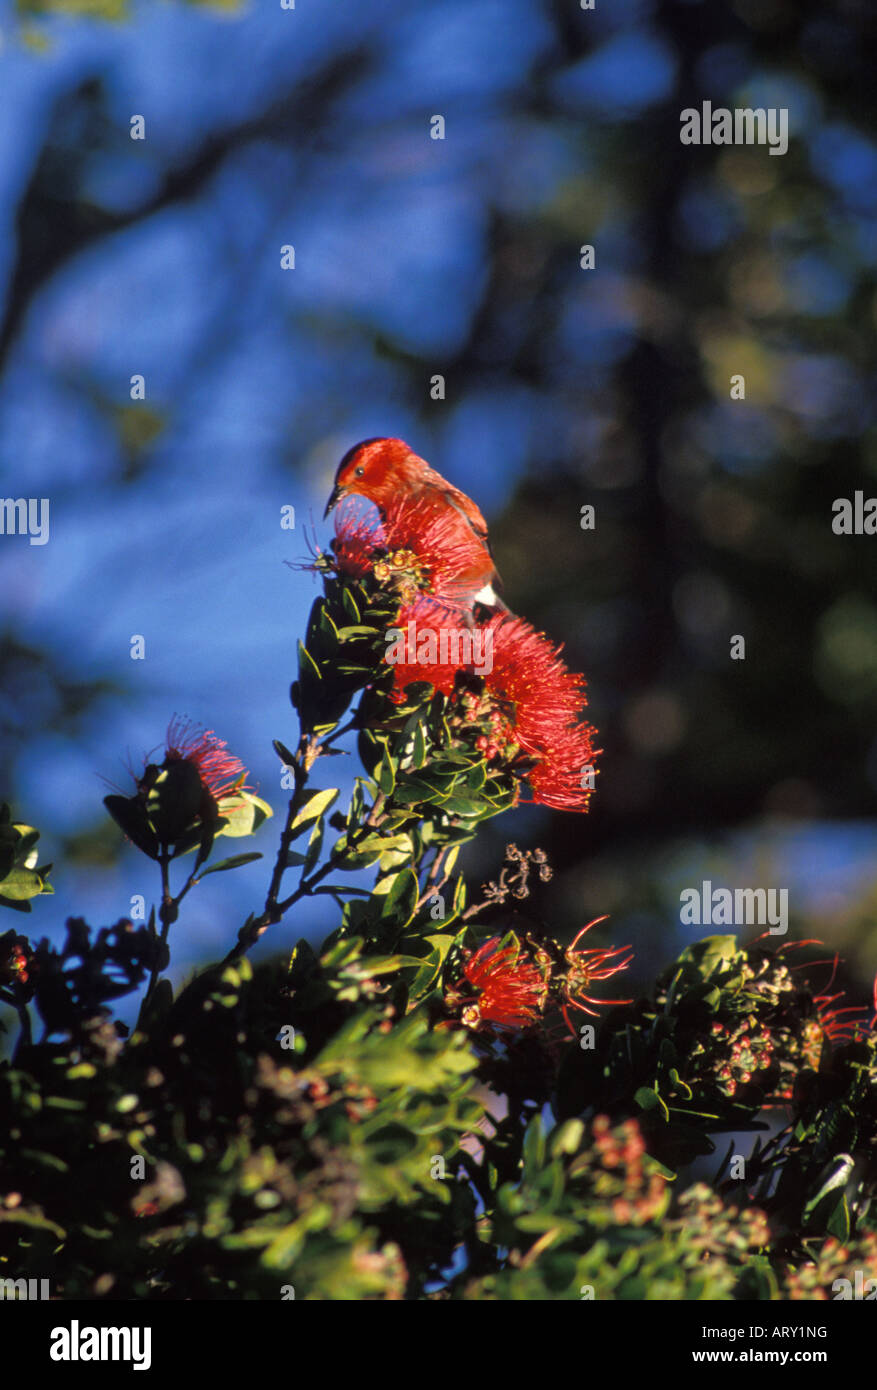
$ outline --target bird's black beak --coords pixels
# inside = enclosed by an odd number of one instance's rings
[[[346,489],[337,484],[333,488],[324,513],[325,520],[338,503],[344,494]]]

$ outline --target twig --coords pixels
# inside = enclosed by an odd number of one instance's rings
[[[166,846],[159,856],[159,861],[161,876],[161,900],[159,910],[159,915],[162,926],[159,942],[166,946],[171,923],[177,917],[177,902],[170,893],[169,878],[170,853]],[[154,993],[161,971],[161,955],[157,950],[146,992],[144,996],[138,1016],[138,1026]]]
[[[427,877],[424,884],[423,891],[416,906],[420,909],[432,896],[441,891],[449,877],[448,873],[441,875],[442,862],[450,847],[438,847]]]
[[[354,851],[363,838],[380,824],[386,798],[383,792],[378,792],[368,816],[341,852],[334,849],[325,864],[307,877],[303,876],[294,892],[282,901],[277,902],[277,894],[285,865],[285,859],[292,839],[291,830],[297,809],[295,804],[299,789],[298,784],[290,803],[286,824],[281,839],[281,847],[265,909],[261,915],[245,925],[239,933],[238,941],[221,962],[220,968],[232,964],[250,949],[269,926],[276,924],[293,905],[304,897],[310,895],[328,874],[337,867],[346,854]],[[317,753],[316,751],[304,767],[305,776]],[[318,749],[318,742],[312,737],[311,741]]]

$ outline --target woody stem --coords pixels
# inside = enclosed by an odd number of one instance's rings
[[[177,913],[176,904],[170,892],[169,877],[170,852],[167,846],[163,846],[158,858],[161,876],[161,899],[159,909],[159,918],[162,924],[159,940],[161,944],[166,946],[170,926]],[[146,992],[142,1002],[138,1017],[138,1026],[155,990],[162,967],[162,955],[157,951]]]
[[[22,1000],[16,997],[13,991],[0,990],[0,1002],[11,1005],[17,1013],[21,1027],[21,1031],[13,1055],[13,1061],[17,1058],[21,1049],[31,1044],[32,1040],[31,1021],[27,1006]]]
[[[278,907],[278,897],[283,876],[287,866],[288,856],[293,837],[293,824],[301,806],[301,796],[307,782],[310,767],[314,760],[319,742],[315,735],[302,734],[292,764],[295,786],[288,805],[285,824],[281,835],[279,849],[267,895],[262,919],[267,926],[274,920]]]

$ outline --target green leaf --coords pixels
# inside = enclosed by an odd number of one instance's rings
[[[325,651],[331,651],[337,646],[339,639],[338,629],[329,612],[324,600],[318,600],[314,607],[308,636],[310,641],[311,630],[319,639],[318,646]]]
[[[485,805],[483,800],[455,794],[450,796],[444,801],[442,809],[450,814],[468,817],[473,816],[482,816],[484,812],[489,810]]]
[[[842,1153],[835,1156],[831,1161],[829,1174],[822,1183],[816,1194],[805,1206],[805,1215],[810,1213],[824,1197],[839,1187],[845,1187],[854,1168],[854,1161],[851,1155]]]
[[[291,829],[293,839],[302,833],[309,824],[323,815],[332,805],[339,795],[339,789],[325,789],[306,793],[306,799],[303,805],[294,818]]]
[[[358,623],[360,619],[360,611],[356,601],[350,589],[345,585],[341,590],[341,604],[348,616],[352,619],[354,623]]]
[[[344,626],[338,629],[336,634],[341,643],[358,638],[369,637],[374,637],[378,635],[378,629],[372,626],[357,624]]]
[[[279,740],[276,739],[271,741],[274,749],[284,766],[293,767],[295,760],[294,756],[286,746]]]
[[[417,876],[410,867],[405,867],[394,879],[385,897],[381,912],[381,920],[396,919],[402,930],[409,925],[416,913],[419,894],[419,885]]]
[[[634,1101],[645,1111],[660,1111],[665,1121],[669,1121],[669,1109],[656,1090],[648,1087],[639,1087],[634,1094]]]
[[[59,1241],[63,1241],[67,1234],[64,1228],[44,1216],[42,1212],[36,1211],[22,1207],[9,1210],[0,1208],[0,1221],[15,1225],[19,1225],[38,1230],[44,1230],[52,1232]],[[81,1230],[85,1230],[84,1225]]]
[[[30,913],[32,909],[30,900],[15,900],[6,898],[0,893],[0,905],[9,909],[24,913]]]
[[[527,1129],[524,1139],[522,1152],[523,1162],[523,1174],[525,1182],[537,1182],[542,1172],[545,1164],[546,1142],[541,1116],[537,1115],[531,1122]]]
[[[320,681],[322,679],[319,666],[299,639],[297,646],[298,654],[299,676],[302,686],[308,680]]]
[[[675,1090],[683,1095],[687,1099],[692,1099],[694,1094],[691,1088],[683,1081],[675,1067],[669,1069],[669,1078],[671,1083]]]
[[[465,784],[467,792],[478,792],[484,787],[486,779],[486,766],[482,763],[480,763],[470,769],[465,778]]]
[[[15,858],[17,862],[29,868],[35,867],[37,860],[37,855],[35,847],[40,837],[40,832],[31,827],[21,824],[16,824],[14,828],[20,838],[15,848]]]
[[[217,836],[223,835],[233,838],[239,838],[253,834],[264,821],[273,815],[273,810],[269,804],[252,793],[241,792],[236,795],[236,804],[226,809],[223,803],[219,804],[223,822],[217,830]]]
[[[849,1238],[851,1229],[851,1220],[849,1208],[845,1194],[841,1194],[840,1200],[837,1204],[826,1222],[826,1229],[829,1234],[835,1236],[842,1244],[846,1244]]]
[[[158,1025],[170,1008],[173,1002],[173,986],[167,978],[159,980],[148,1003],[145,1007],[141,1006],[141,1012],[138,1018],[137,1029],[148,1032],[152,1026]]]
[[[3,897],[15,901],[21,901],[30,899],[40,894],[43,890],[43,883],[40,875],[33,870],[22,868],[15,868],[0,882],[0,891]]]
[[[348,837],[344,835],[340,837],[336,850],[340,866],[351,870],[369,867],[378,860],[385,847],[385,837],[375,833],[367,835],[355,843],[352,848],[347,848],[346,842]]]
[[[212,851],[218,827],[218,818],[209,820],[206,814],[202,816],[198,846],[198,852],[195,863],[196,870],[207,861]],[[175,845],[175,857],[179,850]]]
[[[415,770],[423,767],[427,758],[427,740],[422,721],[418,721],[412,732],[412,747],[411,760]]]
[[[414,852],[411,835],[407,833],[385,836],[385,847],[379,858],[379,866],[382,874],[411,861]]]
[[[314,822],[304,862],[303,871],[304,875],[311,873],[319,859],[322,847],[324,835],[324,820],[322,816]]]
[[[205,788],[198,770],[194,763],[184,758],[172,762],[156,773],[146,797],[146,815],[149,825],[162,845],[173,845],[198,818],[205,797]]]
[[[413,806],[422,803],[428,803],[442,793],[437,793],[434,787],[427,782],[421,779],[406,776],[397,781],[395,792],[395,801],[400,804]]]
[[[150,858],[157,859],[159,852],[158,838],[149,823],[143,803],[137,798],[128,798],[118,795],[108,795],[103,799],[106,809],[132,843]]]
[[[261,859],[263,854],[256,852],[251,852],[230,857],[208,867],[200,875],[200,879],[214,872],[221,872]]]
[[[728,969],[740,956],[740,951],[736,937],[730,935],[705,937],[680,952],[679,960],[693,963],[705,981]]]
[[[400,954],[389,956],[364,957],[345,967],[344,973],[358,979],[369,979],[384,974],[393,973],[416,962],[412,958]]]
[[[392,795],[396,784],[396,771],[394,762],[385,744],[377,777],[378,784],[382,792],[387,796]]]
[[[70,1165],[55,1154],[23,1147],[20,1151],[20,1157],[39,1166],[56,1172],[65,1173],[70,1172]],[[95,1074],[93,1068],[91,1074]]]
[[[644,1157],[644,1166],[648,1174],[654,1173],[673,1183],[677,1177],[676,1171],[667,1166],[651,1155],[647,1153]]]
[[[411,861],[413,849],[410,833],[402,833],[380,836],[381,853],[379,857],[381,870],[385,875],[391,870]],[[375,887],[375,894],[380,896],[389,891],[389,879],[383,878]]]
[[[747,1260],[742,1271],[740,1291],[734,1296],[747,1300],[766,1302],[780,1299],[780,1293],[778,1280],[767,1256],[755,1255]]]
[[[566,1121],[558,1127],[551,1136],[551,1147],[552,1155],[556,1156],[561,1154],[574,1155],[578,1153],[584,1133],[584,1124],[579,1118],[573,1118]]]
[[[429,946],[429,953],[423,961],[419,963],[419,968],[412,981],[409,990],[409,1002],[416,1002],[425,996],[433,986],[441,971],[448,953],[456,939],[453,934],[441,933],[419,938],[420,942]]]

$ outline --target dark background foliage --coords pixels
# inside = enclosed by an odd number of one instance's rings
[[[214,727],[246,763],[269,802],[281,801],[271,736],[292,737],[286,692],[313,582],[281,564],[305,556],[308,519],[319,521],[337,458],[361,436],[398,433],[483,505],[511,606],[557,638],[589,680],[591,713],[605,751],[589,817],[520,810],[488,828],[466,854],[473,879],[496,872],[505,839],[543,846],[559,869],[542,909],[567,936],[592,915],[612,914],[600,940],[635,941],[642,980],[702,931],[678,926],[678,892],[696,883],[788,886],[795,931],[843,949],[863,991],[872,974],[877,591],[870,539],[832,535],[831,501],[873,487],[877,189],[873,70],[877,17],[866,1],[748,0],[719,4],[621,0],[585,13],[569,0],[427,0],[336,6],[325,0],[288,12],[270,4],[230,9],[144,4],[130,8],[21,4],[2,48],[0,450],[4,494],[50,498],[53,534],[44,548],[7,536],[0,546],[0,784],[55,863],[56,898],[37,904],[43,930],[78,912],[112,922],[157,889],[102,813],[100,773],[131,790],[120,757],[138,768],[176,710]],[[262,864],[211,880],[192,899],[174,959],[177,970],[215,953],[265,890]],[[679,110],[703,102],[789,107],[790,150],[682,146]],[[260,944],[260,953],[330,927],[328,909]],[[133,633],[147,637],[146,662],[128,659]],[[729,377],[745,374],[746,401],[729,400]],[[297,531],[280,530],[280,506],[296,506]],[[129,399],[131,374],[146,376],[146,401]],[[728,658],[734,633],[746,636],[746,662]],[[146,117],[146,141],[128,138],[132,114]],[[446,140],[428,139],[433,113],[445,115]],[[280,246],[296,246],[296,270],[280,270]],[[584,503],[597,507],[596,531],[579,528]],[[579,268],[581,244],[596,246],[596,269]],[[429,398],[434,373],[446,378],[447,400]]]

